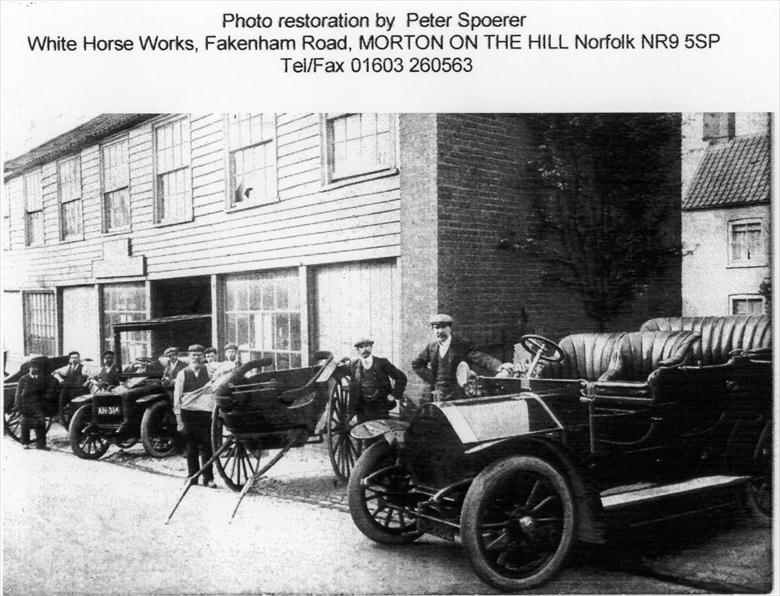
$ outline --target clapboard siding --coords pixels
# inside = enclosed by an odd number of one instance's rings
[[[189,119],[191,150],[190,170],[193,207],[193,220],[163,227],[154,223],[155,198],[153,128],[161,119],[136,126],[127,132],[130,173],[131,231],[119,234],[103,235],[103,199],[100,144],[87,147],[81,150],[84,241],[59,242],[59,211],[56,180],[56,161],[43,165],[45,246],[24,248],[24,210],[21,177],[7,181],[10,202],[12,251],[5,256],[3,273],[8,288],[94,283],[92,261],[102,259],[103,239],[130,237],[133,254],[146,256],[147,277],[153,279],[288,266],[393,257],[400,253],[400,192],[397,174],[330,188],[322,186],[321,124],[319,114],[277,114],[276,142],[278,202],[233,210],[226,209],[228,185],[226,134],[223,114],[191,115]],[[197,264],[192,261],[193,241],[197,246]]]

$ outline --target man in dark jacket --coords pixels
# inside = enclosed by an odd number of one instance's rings
[[[168,359],[161,380],[161,385],[165,388],[173,388],[176,379],[179,372],[187,366],[187,365],[184,361],[179,359],[179,347],[168,347],[162,355]]]
[[[471,342],[452,334],[453,318],[445,314],[436,314],[431,316],[429,321],[435,338],[412,362],[412,368],[430,387],[432,400],[443,401],[464,397],[455,379],[456,369],[461,362],[466,362],[472,367],[476,366],[486,370],[489,374],[494,375],[501,371],[512,368],[511,364],[503,364],[495,358],[477,350]]]
[[[351,380],[351,401],[358,423],[376,419],[386,418],[389,412],[395,405],[397,400],[401,401],[407,382],[407,377],[387,359],[372,355],[374,341],[370,339],[360,339],[354,344],[360,357],[350,364]]]
[[[36,449],[49,450],[46,444],[46,429],[44,407],[44,401],[50,398],[52,393],[56,389],[52,377],[47,374],[48,362],[46,358],[40,357],[32,360],[29,364],[28,373],[22,376],[17,384],[15,396],[15,407],[20,414],[21,442],[26,450],[30,448],[30,429],[36,430]]]

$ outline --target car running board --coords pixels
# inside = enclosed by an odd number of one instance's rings
[[[618,510],[625,507],[631,507],[668,498],[689,495],[696,493],[738,486],[746,483],[750,480],[750,476],[735,476],[718,475],[699,477],[677,483],[652,486],[636,490],[632,490],[601,496],[602,508],[607,512]]]

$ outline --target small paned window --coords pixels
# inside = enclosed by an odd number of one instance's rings
[[[243,113],[228,115],[228,139],[230,159],[230,207],[271,203],[277,201],[277,182],[275,138],[276,127],[274,114],[258,114]]]
[[[53,292],[23,292],[24,331],[25,354],[35,354],[49,356],[56,356],[57,325],[55,296]]]
[[[731,314],[736,315],[762,315],[765,311],[765,302],[763,297],[755,295],[747,295],[743,296],[735,296],[731,297]]]
[[[104,231],[109,232],[123,230],[129,228],[130,224],[129,179],[128,141],[126,139],[102,147],[103,190],[104,198]]]
[[[103,327],[104,349],[114,350],[113,335],[113,326],[118,323],[147,319],[146,291],[143,283],[128,283],[126,284],[112,284],[103,286],[102,290],[103,310]],[[121,360],[124,365],[131,363],[138,357],[149,357],[151,353],[151,331],[132,331],[122,334],[121,349]]]
[[[762,264],[765,260],[763,252],[763,236],[762,223],[759,221],[730,222],[730,238],[729,261],[732,264],[743,264],[747,265],[758,264]]]
[[[191,219],[190,145],[189,120],[184,118],[156,127],[154,131],[157,205],[157,223],[174,223]]]
[[[391,114],[364,113],[360,114],[327,115],[327,138],[329,177],[331,181],[391,168],[395,166],[393,118]]]
[[[39,168],[24,175],[23,186],[24,192],[25,214],[25,225],[26,245],[31,246],[43,244],[44,240],[43,215],[42,176],[41,168]]]
[[[78,239],[83,237],[82,226],[82,201],[80,157],[75,157],[58,162],[57,166],[58,174],[58,191],[60,207],[60,227],[62,240]]]

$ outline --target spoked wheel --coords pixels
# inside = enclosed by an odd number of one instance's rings
[[[349,479],[352,470],[360,454],[360,442],[350,436],[350,414],[349,401],[350,397],[349,386],[345,379],[340,380],[332,377],[328,384],[329,398],[327,409],[327,436],[329,457],[336,476],[341,480],[345,481]]]
[[[478,475],[467,492],[461,515],[461,538],[477,575],[488,583],[503,590],[515,592],[539,585],[552,577],[561,567],[573,544],[575,522],[573,499],[571,491],[562,475],[548,463],[536,457],[516,456],[495,462]]]
[[[416,504],[411,491],[412,483],[409,473],[402,467],[396,465],[396,449],[391,447],[386,441],[380,440],[368,448],[359,459],[349,479],[348,490],[349,508],[353,521],[361,532],[375,542],[394,545],[412,542],[422,534],[417,528],[416,517],[413,512]],[[372,479],[367,486],[362,486],[362,480],[371,474],[387,467],[386,472]]]
[[[760,520],[771,523],[773,494],[772,479],[772,422],[770,421],[765,426],[756,445],[753,456],[754,474],[747,488],[748,492],[747,499],[748,505],[752,513]]]
[[[212,447],[215,453],[227,440],[233,442],[214,462],[219,474],[227,486],[234,491],[240,491],[245,483],[263,466],[268,458],[268,452],[261,449],[257,444],[246,441],[235,441],[224,427],[223,421],[219,416],[219,408],[215,407],[212,417]]]
[[[15,406],[13,406],[4,412],[4,432],[8,435],[15,441],[20,442],[21,440],[21,415]]]
[[[173,454],[177,448],[177,423],[175,415],[170,405],[165,401],[157,401],[145,410],[141,422],[141,440],[145,450],[150,456],[161,458]]]
[[[92,404],[87,404],[79,408],[73,416],[69,429],[69,438],[72,450],[79,457],[85,459],[97,459],[105,453],[109,446],[109,440],[102,434],[100,430],[93,426],[91,422],[92,410]]]

